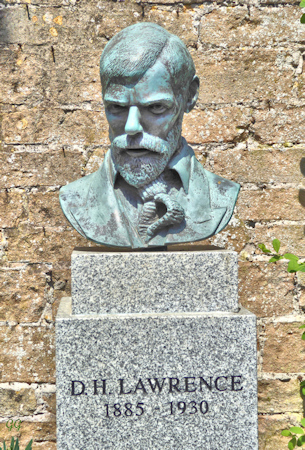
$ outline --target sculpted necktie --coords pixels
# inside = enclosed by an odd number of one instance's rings
[[[160,231],[165,228],[182,222],[185,216],[184,210],[174,198],[174,190],[170,184],[168,178],[162,174],[156,180],[138,190],[144,203],[138,226],[138,230],[140,237],[144,239],[146,243],[154,237]],[[164,204],[166,211],[164,215],[159,218],[157,214],[157,203]]]

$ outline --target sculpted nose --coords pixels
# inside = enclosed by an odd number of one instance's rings
[[[140,122],[141,115],[139,110],[137,106],[130,106],[127,121],[125,125],[125,133],[129,135],[134,135],[143,131],[143,129]]]

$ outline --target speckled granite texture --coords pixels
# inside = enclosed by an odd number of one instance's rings
[[[238,284],[237,275],[238,269],[236,252],[223,250],[216,251],[142,252],[131,252],[121,253],[109,252],[105,253],[90,251],[73,251],[72,256],[72,282],[73,314],[106,313],[194,312],[217,311],[238,311]]]
[[[239,313],[221,312],[198,313],[194,312],[179,313],[71,315],[71,299],[67,298],[62,300],[57,319],[56,333],[57,367],[57,415],[58,449],[63,450],[197,450],[258,450],[257,425],[256,331],[255,316],[242,308]]]

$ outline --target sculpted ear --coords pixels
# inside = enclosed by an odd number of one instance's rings
[[[194,107],[198,98],[199,92],[199,87],[200,83],[199,78],[195,75],[193,78],[192,82],[190,83],[185,111],[187,113],[191,111]]]

